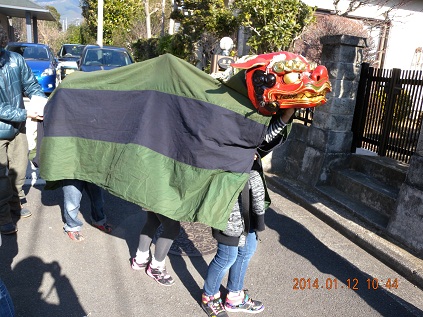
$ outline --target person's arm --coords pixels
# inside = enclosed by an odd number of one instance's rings
[[[264,139],[265,142],[269,143],[275,139],[283,130],[284,129],[291,118],[295,111],[295,109],[293,108],[289,108],[284,111],[285,112],[269,125],[267,132]]]
[[[6,103],[1,103],[0,106],[0,119],[5,121],[16,122],[22,122],[29,118],[40,120],[43,117],[39,117],[35,112],[24,109],[13,107],[10,104]]]
[[[17,61],[19,65],[21,74],[21,85],[24,93],[30,98],[35,95],[47,98],[42,89],[35,76],[30,68],[25,61],[24,58],[19,55],[17,57]],[[34,119],[39,120],[44,119],[38,115],[35,111],[23,109],[26,113],[26,118]]]
[[[0,103],[0,120],[14,122],[21,122],[25,121],[27,117],[26,111],[27,110],[14,107],[8,102],[4,101]]]

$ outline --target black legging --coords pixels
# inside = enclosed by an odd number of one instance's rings
[[[141,232],[140,237],[138,249],[143,252],[148,251],[158,228],[161,224],[164,230],[156,242],[154,257],[157,261],[162,262],[165,258],[172,244],[174,239],[179,235],[180,231],[180,222],[174,220],[162,215],[149,211],[147,211],[147,219],[145,224]]]
[[[145,224],[141,232],[142,235],[146,235],[152,239],[156,233],[158,227],[162,223],[163,231],[161,237],[174,240],[179,234],[180,230],[180,222],[169,218],[165,216],[149,211],[147,211],[147,219]]]

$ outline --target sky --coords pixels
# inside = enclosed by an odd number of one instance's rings
[[[81,9],[79,6],[79,0],[31,0],[35,3],[43,7],[47,6],[51,6],[56,8],[56,10],[60,13],[62,22],[67,20],[67,24],[75,24],[76,21],[82,19],[81,13]]]

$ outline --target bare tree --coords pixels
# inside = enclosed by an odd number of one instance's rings
[[[65,35],[57,26],[58,25],[49,21],[39,20],[37,21],[38,37],[38,43],[48,44],[54,51],[58,51],[61,45]],[[24,18],[13,18],[12,22],[14,33],[14,40],[22,42],[27,41],[26,27],[26,23]]]
[[[46,21],[38,21],[38,30],[39,42],[42,43],[47,44],[56,52],[58,51],[64,39],[66,34],[57,28],[53,27],[52,28],[52,24]]]
[[[333,0],[334,10],[336,15],[345,16],[351,15],[360,8],[367,7],[377,7],[386,10],[381,14],[387,19],[393,19],[392,13],[399,9],[404,7],[408,4],[412,2],[412,0],[402,0],[398,1],[386,0],[365,0],[363,1],[351,0],[347,2],[340,0]]]
[[[300,39],[297,39],[294,43],[293,51],[306,57],[311,61],[318,63],[320,63],[320,58],[322,47],[320,40],[321,37],[327,35],[337,35],[342,34],[356,36],[366,38],[368,39],[367,46],[368,46],[365,50],[365,57],[366,61],[371,62],[374,60],[375,48],[375,44],[370,35],[369,28],[363,21],[351,19],[349,18],[335,15],[319,14],[316,17],[316,21],[305,28]]]
[[[406,7],[412,0],[400,0],[395,2],[390,0],[366,0],[362,1],[352,0],[348,1],[336,0],[332,0],[334,10],[326,14],[316,14],[316,22],[306,27],[301,35],[294,43],[293,51],[304,55],[314,61],[319,62],[321,51],[320,37],[326,35],[331,35],[344,34],[366,38],[367,46],[364,50],[364,60],[375,67],[383,66],[384,57],[390,28],[393,22],[401,22],[403,17],[398,16],[399,9]],[[378,18],[360,18],[354,14],[358,9],[362,9],[365,7],[375,7],[379,10],[380,14]]]

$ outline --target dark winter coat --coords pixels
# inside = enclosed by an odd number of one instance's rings
[[[34,95],[45,97],[45,96],[33,73],[21,55],[17,53],[7,51],[2,49],[0,53],[0,139],[5,140],[13,139],[25,126],[27,115],[24,105],[23,97],[23,93],[30,98]]]

